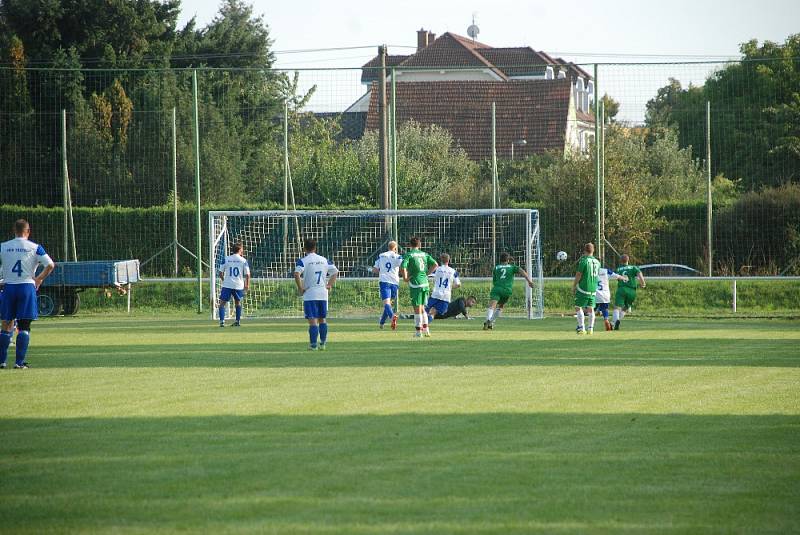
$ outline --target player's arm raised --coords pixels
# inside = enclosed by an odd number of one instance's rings
[[[534,282],[533,281],[525,270],[519,267],[518,272],[519,274],[524,277],[527,282],[528,286],[532,288],[534,284]]]

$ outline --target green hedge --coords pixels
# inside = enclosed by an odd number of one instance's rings
[[[743,195],[734,203],[716,207],[714,215],[714,269],[716,274],[800,274],[800,185],[788,185]],[[74,212],[78,259],[147,259],[172,241],[173,215],[171,207],[129,208],[105,207],[75,207]],[[638,263],[681,263],[704,271],[706,251],[706,208],[704,202],[683,202],[661,206],[658,213],[665,223],[653,235],[647,256],[635,259]],[[555,262],[554,253],[565,249],[573,259],[582,245],[595,234],[591,214],[577,214],[552,207],[540,209],[544,274],[551,276],[571,275],[572,262]],[[0,229],[10,229],[14,220],[23,217],[32,222],[33,239],[43,244],[56,260],[64,258],[63,243],[63,212],[61,208],[2,206],[0,210]],[[188,250],[196,251],[196,214],[193,207],[185,205],[178,210],[178,239]],[[143,270],[148,276],[169,275],[172,271],[172,256],[168,253],[160,256]],[[194,258],[182,251],[179,256],[180,273],[191,276],[196,266]],[[227,207],[205,207],[201,213],[203,240],[201,251],[206,257],[208,209],[223,209]],[[365,208],[360,206],[324,207],[331,209]],[[277,206],[250,207],[250,209],[277,209]]]

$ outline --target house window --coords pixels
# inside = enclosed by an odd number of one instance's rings
[[[558,78],[558,79],[562,79],[566,78],[566,71],[563,69],[559,69]]]
[[[584,106],[584,83],[582,78],[578,78],[575,87],[575,100],[578,111],[586,111],[586,108]]]
[[[550,80],[554,79],[554,71],[552,66],[547,66],[546,69],[545,75],[545,79]]]

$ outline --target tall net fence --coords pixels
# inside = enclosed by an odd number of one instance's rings
[[[31,220],[34,238],[44,244],[57,261],[139,258],[147,278],[207,275],[207,211],[217,209],[397,209],[532,208],[540,211],[544,275],[569,276],[573,263],[556,261],[555,252],[564,250],[573,261],[586,241],[598,241],[604,262],[613,265],[619,253],[629,253],[638,264],[678,264],[702,275],[800,275],[800,229],[798,57],[718,63],[604,64],[597,65],[504,63],[486,53],[488,64],[476,69],[460,65],[415,68],[389,55],[385,71],[372,62],[363,68],[292,70],[204,69],[82,70],[0,67],[0,227],[8,229],[19,216]]]

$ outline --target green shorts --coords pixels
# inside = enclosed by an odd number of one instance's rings
[[[497,302],[498,305],[503,305],[511,298],[512,292],[508,290],[502,288],[492,287],[490,294],[490,300],[498,301]]]
[[[429,287],[412,288],[410,290],[410,298],[412,307],[424,306],[428,300],[429,294]]]
[[[636,298],[636,290],[632,288],[621,286],[619,286],[616,291],[614,301],[614,306],[625,309],[630,308],[633,304]]]
[[[582,308],[595,308],[595,304],[596,294],[586,294],[579,291],[575,291],[575,306]]]

